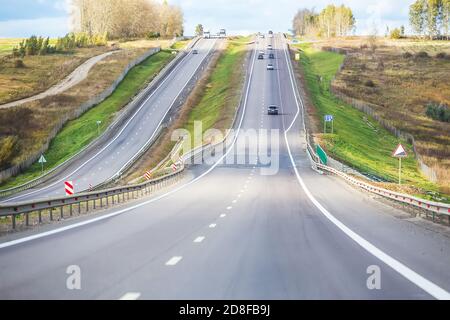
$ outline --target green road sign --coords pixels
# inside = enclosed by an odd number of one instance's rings
[[[320,145],[317,145],[316,150],[317,153],[319,157],[321,162],[323,163],[321,164],[327,165],[327,156],[326,152],[322,149]]]

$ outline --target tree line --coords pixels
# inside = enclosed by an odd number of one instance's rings
[[[319,13],[316,13],[314,9],[300,9],[295,16],[293,20],[293,29],[296,35],[303,36],[312,36],[327,37],[327,38],[339,36],[346,36],[355,29],[355,19],[352,10],[344,5],[339,6],[329,5]]]
[[[409,19],[411,27],[416,34],[420,36],[426,36],[431,39],[440,38],[444,38],[449,39],[450,17],[450,0],[417,0],[409,7]]]
[[[149,0],[72,0],[72,18],[75,30],[81,32],[91,35],[100,34],[106,34],[109,39],[153,37],[171,37],[183,35],[183,13],[180,7],[168,4],[166,0],[162,3]]]

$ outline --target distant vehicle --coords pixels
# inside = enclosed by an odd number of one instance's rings
[[[268,33],[269,34],[269,38],[273,38],[273,31],[270,30]]]
[[[198,54],[198,50],[195,50],[195,49],[191,52],[194,54]]]
[[[269,59],[275,59],[275,55],[272,53],[269,54]]]
[[[264,55],[264,51],[260,50],[259,53],[260,55]]]
[[[260,34],[259,36],[262,40],[263,38],[264,40],[265,36],[264,34]]]
[[[209,30],[205,30],[203,33],[203,37],[207,39],[211,38],[211,34]]]
[[[267,65],[267,70],[274,70],[274,68],[273,63],[272,65],[271,63]]]
[[[279,110],[278,107],[274,105],[270,105],[268,108],[268,115],[277,115],[279,114]]]
[[[226,30],[224,29],[220,29],[219,36],[221,38],[226,38]]]
[[[273,48],[271,44],[268,45],[268,50],[272,50]]]
[[[269,30],[268,33],[268,34],[272,34],[273,36],[273,31]]]
[[[263,54],[259,54],[258,57],[259,60],[263,60],[264,59],[264,55]]]

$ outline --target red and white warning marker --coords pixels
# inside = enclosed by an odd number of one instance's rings
[[[394,151],[392,156],[394,157],[401,158],[407,157],[407,153],[405,149],[402,145],[403,144],[399,144],[395,150]]]
[[[67,196],[70,196],[74,194],[74,186],[73,181],[65,181],[65,191]]]
[[[144,178],[147,180],[151,180],[151,173],[152,172],[148,171],[146,173],[145,171]]]
[[[178,167],[178,166],[175,162],[172,166],[172,168],[174,172],[177,171]]]

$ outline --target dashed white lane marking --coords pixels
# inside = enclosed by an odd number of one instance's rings
[[[232,209],[232,206],[229,206],[225,209],[230,210]]]
[[[173,266],[177,264],[178,262],[182,260],[182,257],[180,256],[176,256],[172,257],[169,261],[167,261],[165,265],[168,266]]]
[[[237,197],[240,198],[241,198],[242,195],[240,194],[239,193]]]
[[[216,228],[217,224],[211,224],[210,223],[209,228]]]
[[[225,218],[226,216],[226,214],[222,214],[221,213],[220,218]]]
[[[141,295],[141,293],[135,292],[130,292],[125,294],[118,300],[137,300]]]
[[[233,200],[232,202],[233,204],[237,203],[237,200]]]
[[[200,236],[196,238],[193,242],[195,243],[199,243],[204,242],[202,241],[206,238],[204,236]]]

